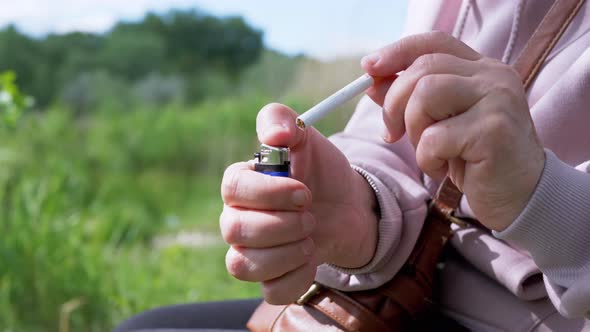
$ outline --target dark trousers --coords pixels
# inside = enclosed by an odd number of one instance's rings
[[[187,304],[162,307],[142,313],[127,320],[117,327],[114,332],[192,332],[219,332],[224,331],[228,332],[247,331],[245,326],[249,318],[262,299],[252,299],[250,300],[240,300]],[[434,310],[425,317],[415,322],[412,331],[453,331],[462,332],[468,330],[444,315],[438,310]]]
[[[211,302],[177,305],[158,308],[144,312],[128,319],[115,328],[113,332],[145,331],[156,332],[196,332],[213,331],[217,332],[226,331],[246,331],[246,323],[262,299],[250,299],[248,300],[237,300],[217,302]]]

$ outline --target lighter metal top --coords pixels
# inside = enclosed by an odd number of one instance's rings
[[[262,144],[260,146],[259,152],[255,154],[255,159],[256,157],[258,163],[267,164],[277,165],[281,165],[289,161],[289,149],[285,147],[278,147]]]

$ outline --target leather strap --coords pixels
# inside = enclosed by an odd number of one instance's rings
[[[308,304],[340,324],[346,331],[357,331],[361,332],[380,331],[385,331],[389,330],[388,326],[376,315],[372,312],[349,297],[342,294],[336,290],[328,288],[322,288],[319,294],[309,300]]]
[[[521,52],[513,66],[519,74],[526,90],[539,71],[547,56],[565,31],[583,4],[585,0],[556,0],[536,29]],[[454,210],[459,206],[462,193],[447,175],[443,181],[434,199],[433,204],[443,212],[446,216],[451,216]]]
[[[523,49],[516,61],[514,66],[522,78],[525,89],[527,89],[539,70],[548,55],[567,28],[583,4],[585,0],[556,0],[547,13]]]
[[[459,205],[462,197],[462,193],[452,181],[448,175],[440,185],[432,203],[438,210],[446,216],[450,216],[453,212]]]

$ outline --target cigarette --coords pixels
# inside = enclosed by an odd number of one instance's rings
[[[374,84],[374,80],[371,76],[364,74],[338,91],[331,95],[302,114],[296,119],[296,125],[302,130],[320,120],[335,109],[364,91]]]

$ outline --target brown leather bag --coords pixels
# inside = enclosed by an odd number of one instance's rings
[[[296,303],[280,306],[271,305],[265,302],[258,307],[248,323],[248,328],[252,331],[322,331],[326,330],[345,331],[390,331],[403,329],[428,308],[433,292],[435,269],[441,253],[451,233],[449,225],[449,214],[458,203],[462,195],[457,191],[444,191],[449,185],[443,187],[432,204],[419,238],[407,262],[392,280],[379,288],[365,291],[343,292],[315,283]]]
[[[256,310],[246,326],[253,332],[290,331],[403,331],[411,329],[416,320],[426,313],[433,302],[434,283],[436,266],[446,243],[452,234],[449,224],[456,223],[465,226],[464,222],[454,217],[453,213],[459,204],[462,194],[447,176],[440,186],[435,198],[431,201],[428,214],[418,240],[408,260],[392,280],[375,289],[363,291],[343,292],[316,283],[294,304],[276,306],[263,302]],[[530,39],[517,59],[514,66],[519,73],[526,90],[547,56],[580,8],[585,0],[556,0]]]

